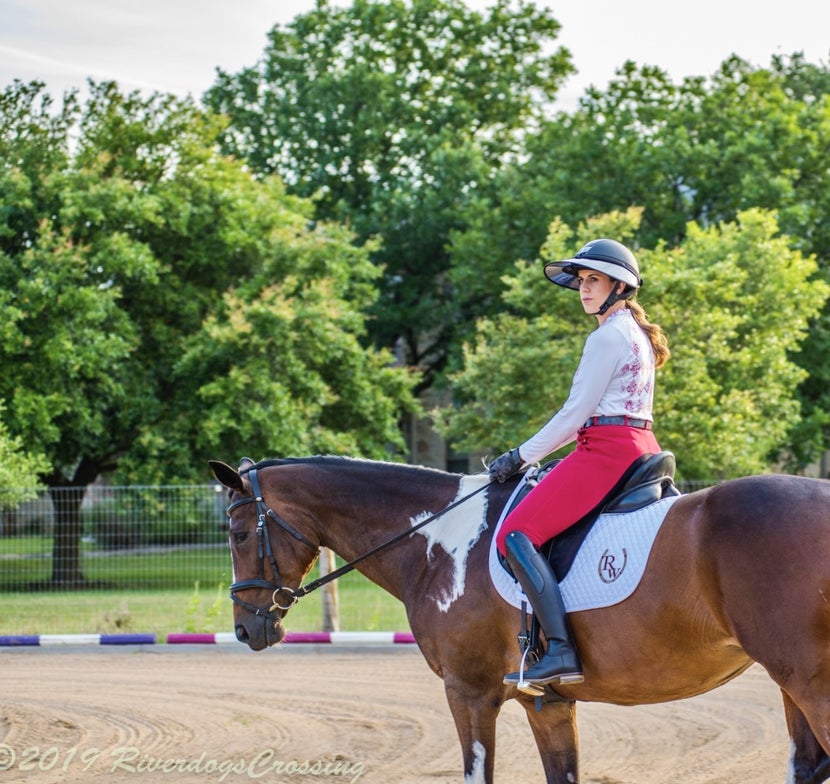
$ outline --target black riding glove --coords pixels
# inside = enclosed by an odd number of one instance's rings
[[[488,467],[488,471],[491,481],[496,481],[502,483],[519,471],[524,462],[519,453],[519,449],[516,448],[504,453],[491,462]]]

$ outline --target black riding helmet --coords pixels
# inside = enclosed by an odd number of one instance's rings
[[[575,290],[579,290],[578,273],[580,269],[589,269],[603,273],[613,279],[624,283],[625,287],[622,293],[613,292],[599,310],[600,315],[604,314],[611,305],[620,300],[631,298],[642,284],[637,261],[632,252],[623,244],[614,240],[601,238],[588,242],[572,258],[545,264],[544,271],[546,277],[557,285]]]

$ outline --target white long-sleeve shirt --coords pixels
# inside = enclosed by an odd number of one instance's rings
[[[653,349],[647,336],[637,323],[629,309],[624,308],[613,313],[586,339],[581,359],[573,379],[569,395],[564,405],[536,434],[520,445],[519,452],[525,463],[534,463],[574,440],[586,421],[593,416],[626,416],[652,421],[655,363]]]

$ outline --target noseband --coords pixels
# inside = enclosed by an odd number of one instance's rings
[[[228,506],[227,513],[229,518],[234,510],[242,506],[252,503],[256,504],[257,518],[256,536],[259,565],[259,578],[235,582],[230,587],[230,596],[234,603],[259,616],[268,615],[277,610],[287,611],[298,601],[297,591],[282,584],[271,544],[268,528],[269,519],[273,521],[293,537],[314,551],[319,552],[319,546],[306,537],[277,515],[265,502],[261,491],[256,468],[252,468],[249,473],[252,495],[235,501]],[[236,596],[238,592],[255,588],[272,590],[271,606],[267,607],[258,607]],[[265,578],[265,567],[266,557],[270,565],[273,583]]]

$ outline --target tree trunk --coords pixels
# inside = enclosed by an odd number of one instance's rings
[[[52,583],[63,586],[77,586],[84,582],[80,560],[81,528],[81,518],[80,511],[85,493],[85,486],[73,486],[69,487],[54,487],[49,490],[54,510],[54,520],[52,566]]]

